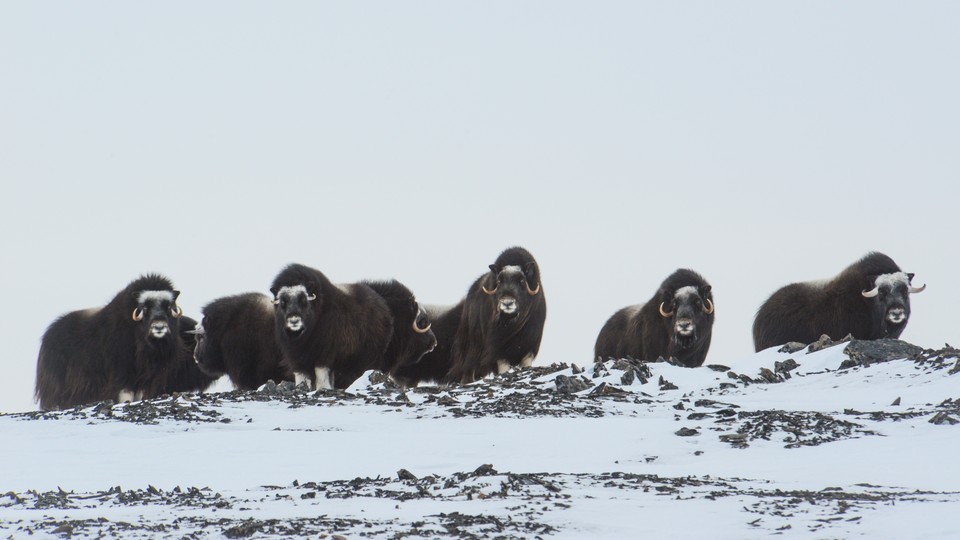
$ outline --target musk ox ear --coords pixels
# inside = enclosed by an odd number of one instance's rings
[[[915,274],[916,273],[907,273],[908,281],[908,282],[912,283],[912,279],[914,278]]]
[[[174,302],[178,299],[181,292],[182,291],[176,290],[172,290]]]
[[[531,262],[526,263],[524,270],[525,276],[528,282],[532,284],[535,284],[539,282],[539,278],[537,266],[535,262],[531,261]]]
[[[706,285],[702,285],[699,289],[699,295],[700,295],[702,299],[707,299],[711,293],[712,290],[712,286],[708,284],[704,284]]]
[[[495,278],[500,273],[501,269],[498,265],[494,264],[490,264],[492,265],[489,265],[489,269]]]
[[[274,298],[276,299],[279,289],[278,287],[272,287],[269,289]]]

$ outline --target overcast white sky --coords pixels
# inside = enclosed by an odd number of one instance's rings
[[[928,347],[959,341],[956,230],[960,171],[960,4],[953,2],[548,2],[107,2],[5,3],[0,6],[0,175],[2,199],[0,411],[31,409],[38,343],[47,325],[64,312],[103,304],[140,273],[161,272],[175,280],[188,316],[217,296],[266,289],[277,270],[293,260],[318,267],[336,282],[396,276],[428,303],[454,303],[504,247],[525,245],[541,262],[549,315],[539,362],[589,362],[598,329],[616,309],[648,299],[665,276],[679,266],[700,271],[714,285],[718,315],[708,362],[731,365],[752,352],[751,323],[758,305],[775,289],[791,281],[830,277],[870,250],[883,250],[930,288],[913,299],[914,314],[903,338]]]

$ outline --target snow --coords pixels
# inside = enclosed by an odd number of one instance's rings
[[[0,536],[52,538],[68,533],[80,538],[115,535],[132,538],[179,537],[277,537],[336,533],[349,537],[393,538],[401,530],[416,536],[476,536],[581,538],[666,537],[676,538],[835,537],[897,537],[956,538],[960,531],[951,511],[960,500],[960,471],[951,463],[960,450],[960,426],[929,422],[938,413],[960,420],[955,355],[944,353],[839,369],[848,356],[840,344],[815,353],[764,351],[723,367],[684,368],[660,362],[635,369],[632,385],[623,380],[630,363],[609,361],[599,366],[538,366],[460,387],[401,390],[385,386],[374,374],[365,375],[346,392],[327,391],[283,397],[236,393],[185,395],[139,404],[91,407],[71,411],[0,416],[0,496]],[[589,379],[591,386],[572,395],[557,391],[557,376]],[[789,358],[800,364],[773,383],[760,382],[761,367],[773,371]],[[682,427],[697,431],[693,436],[677,436]],[[402,468],[418,479],[397,479]]]

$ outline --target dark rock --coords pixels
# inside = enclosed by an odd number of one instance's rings
[[[786,374],[794,370],[800,366],[795,360],[791,358],[786,360],[782,362],[776,361],[774,365],[774,372],[781,374]]]
[[[632,385],[635,379],[635,373],[632,368],[624,373],[621,377],[621,384],[626,385]]]
[[[677,431],[675,435],[683,437],[696,436],[700,434],[696,429],[693,429],[684,427]]]
[[[262,523],[255,521],[252,521],[226,529],[223,533],[226,538],[244,538],[249,537],[258,532],[262,525]]]
[[[69,538],[74,532],[74,526],[68,523],[63,523],[54,530],[53,529],[52,534],[66,534]]]
[[[607,395],[624,394],[628,392],[603,382],[587,394],[593,396],[598,395]]]
[[[681,402],[679,402],[673,406],[674,409],[679,410],[685,410],[685,407],[683,403]]]
[[[881,339],[879,340],[854,340],[843,350],[848,357],[858,365],[868,366],[872,364],[904,359],[913,359],[918,357],[923,353],[923,348],[895,339]]]
[[[774,372],[767,368],[760,368],[759,373],[761,379],[769,383],[774,383],[781,382],[781,380]]]
[[[492,464],[484,464],[477,468],[473,473],[476,476],[486,476],[495,475],[499,474],[498,471],[493,468]]]
[[[409,471],[405,469],[400,469],[397,474],[399,480],[417,481],[419,479]]]
[[[897,406],[901,405],[901,399],[902,398],[898,397],[892,402],[891,406]]]
[[[592,382],[589,382],[580,377],[570,377],[563,375],[558,375],[555,379],[556,388],[558,392],[565,393],[574,393],[582,391],[593,386]]]
[[[808,346],[802,343],[796,342],[789,342],[781,347],[777,352],[792,354],[800,351],[806,348]]]
[[[717,364],[710,364],[705,366],[705,367],[714,371],[721,372],[726,372],[730,370],[730,368],[726,366]]]
[[[812,353],[853,340],[852,335],[849,334],[839,341],[833,341],[828,335],[823,335],[815,342],[809,345],[808,349],[808,353]]]
[[[437,400],[437,404],[443,406],[454,406],[461,404],[456,399],[449,395],[444,395]]]
[[[272,379],[269,380],[258,389],[259,392],[269,395],[277,395],[278,393],[277,389],[277,385]]]
[[[958,420],[946,412],[941,411],[935,414],[928,422],[937,425],[954,425],[960,422],[960,420]]]

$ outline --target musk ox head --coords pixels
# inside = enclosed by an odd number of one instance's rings
[[[278,327],[282,329],[287,336],[294,337],[302,335],[305,329],[309,327],[319,314],[322,307],[323,300],[316,283],[310,282],[301,284],[284,286],[271,288],[274,298],[273,303]]]
[[[193,357],[196,364],[203,373],[211,377],[218,378],[225,374],[226,367],[223,355],[219,348],[219,343],[215,340],[208,339],[206,325],[214,323],[205,316],[193,330],[186,332],[193,335],[196,342],[193,353]]]
[[[489,265],[490,272],[481,283],[481,290],[486,294],[495,298],[498,320],[502,322],[510,322],[525,314],[531,307],[536,297],[540,294],[541,286],[536,262],[529,262],[522,266],[516,265],[500,266],[496,264]]]
[[[175,303],[181,292],[174,290],[141,290],[134,297],[135,303],[130,317],[136,326],[138,332],[146,342],[155,345],[173,343],[179,334],[179,319],[182,315],[182,309]]]
[[[697,286],[684,286],[674,290],[668,289],[661,290],[659,297],[660,301],[659,312],[675,344],[679,350],[691,348],[712,326],[714,310],[711,287],[708,283]]]
[[[870,307],[875,327],[879,328],[881,337],[897,338],[902,333],[908,321],[910,314],[910,294],[922,292],[927,286],[916,287],[912,286],[913,273],[896,272],[868,277],[867,289],[862,291],[861,295]]]
[[[424,355],[434,350],[437,344],[437,339],[432,329],[432,325],[426,313],[415,300],[411,299],[410,319],[412,322],[409,327],[401,328],[395,328],[393,332],[407,332],[411,335],[399,358],[405,360],[406,364],[418,363]]]

